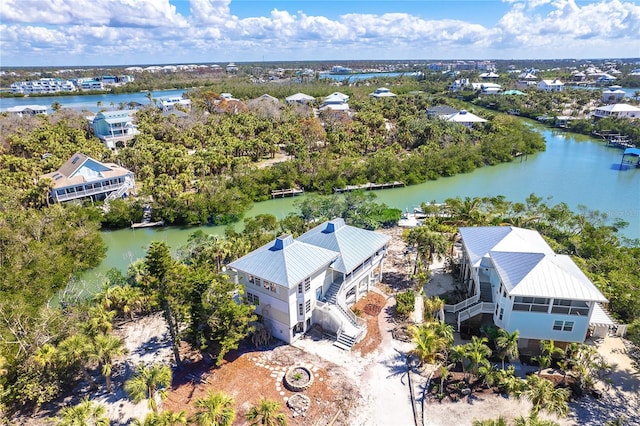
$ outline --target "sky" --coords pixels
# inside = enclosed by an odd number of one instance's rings
[[[323,0],[287,0],[283,1],[251,0],[1,0],[0,5],[0,66],[80,66],[209,63],[313,60],[484,59],[640,58],[640,0],[407,0]]]

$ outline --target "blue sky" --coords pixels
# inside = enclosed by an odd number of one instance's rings
[[[120,65],[246,61],[382,59],[491,59],[640,57],[640,6],[638,1],[622,0],[459,0],[368,1],[310,0],[286,1],[208,0],[3,0],[0,4],[0,62],[1,66],[74,65]]]

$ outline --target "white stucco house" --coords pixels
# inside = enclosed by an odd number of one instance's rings
[[[191,100],[187,98],[183,98],[182,96],[171,96],[169,97],[162,97],[158,99],[158,103],[161,110],[165,112],[177,110],[190,111],[191,109]]]
[[[329,110],[334,111],[338,111],[349,112],[349,106],[348,104],[349,96],[340,92],[335,92],[324,98],[323,102],[319,108],[319,111]]]
[[[560,92],[562,91],[564,87],[564,83],[558,79],[548,80],[544,79],[546,80],[541,80],[538,84],[538,89],[548,92]]]
[[[510,226],[500,227],[464,227],[459,230],[462,240],[461,277],[471,297],[455,305],[446,305],[445,311],[454,314],[459,329],[462,322],[483,314],[490,317],[495,325],[510,332],[518,330],[520,334],[519,346],[532,350],[538,349],[539,341],[551,339],[558,342],[584,342],[590,327],[607,327],[614,324],[601,319],[608,318],[599,304],[608,301],[588,278],[567,255],[556,254],[537,231]]]
[[[445,118],[446,121],[461,124],[467,127],[471,128],[477,124],[486,123],[487,120],[465,110],[461,110],[457,112],[446,117]]]
[[[309,95],[307,95],[303,93],[296,93],[296,94],[289,96],[285,98],[285,102],[290,105],[295,103],[302,104],[311,104],[315,102],[315,98]]]
[[[380,87],[373,92],[368,95],[376,99],[379,98],[396,97],[397,95],[391,92],[388,88],[384,87]]]
[[[366,324],[348,308],[381,279],[384,254],[390,237],[379,233],[346,225],[343,219],[338,218],[323,223],[295,239],[289,235],[280,237],[228,265],[229,272],[235,281],[244,287],[246,301],[256,306],[255,312],[272,331],[272,335],[288,343],[295,341],[314,324],[320,324],[324,331],[337,335],[335,345],[347,350],[366,334]]]
[[[621,90],[621,86],[611,86],[607,89],[603,90],[602,98],[602,102],[610,104],[613,103],[617,103],[623,100],[626,95],[625,91]]]
[[[608,117],[621,118],[633,119],[640,118],[640,108],[636,107],[632,105],[621,103],[613,104],[599,107],[594,110],[593,115],[596,118],[604,118]]]
[[[27,116],[43,115],[47,115],[48,111],[48,107],[41,105],[23,105],[21,106],[16,106],[7,108],[7,113],[13,116],[18,116],[22,117]]]

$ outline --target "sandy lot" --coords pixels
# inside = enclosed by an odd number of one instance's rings
[[[393,339],[391,331],[397,326],[392,315],[395,302],[393,294],[411,285],[406,272],[411,270],[411,256],[401,239],[401,229],[386,230],[393,237],[385,261],[383,282],[368,299],[369,303],[384,305],[377,316],[363,314],[367,320],[369,333],[351,352],[342,351],[320,335],[310,335],[290,345],[278,345],[262,350],[246,347],[229,355],[221,367],[213,368],[195,357],[190,365],[174,375],[174,382],[168,398],[161,405],[162,409],[194,411],[193,402],[211,390],[222,390],[233,396],[237,413],[236,425],[244,424],[243,415],[261,396],[281,401],[291,425],[360,425],[365,426],[470,425],[474,420],[496,418],[501,415],[509,419],[529,413],[530,403],[496,395],[474,395],[454,403],[424,402],[424,417],[422,399],[428,368],[421,375],[407,372],[406,355],[413,345]],[[143,418],[148,412],[146,401],[136,405],[131,403],[122,390],[122,385],[139,363],[162,362],[171,364],[172,358],[165,324],[162,315],[158,314],[124,324],[116,332],[125,339],[129,354],[115,365],[114,372],[114,394],[107,395],[102,391],[88,395],[105,405],[113,425],[128,425],[133,418]],[[600,425],[624,415],[629,425],[640,425],[640,374],[632,367],[630,359],[624,354],[624,343],[619,337],[608,337],[597,349],[615,367],[611,386],[598,385],[604,394],[600,400],[589,397],[570,403],[571,415],[558,421],[563,425]],[[305,393],[312,401],[304,417],[296,416],[284,405],[293,394],[282,385],[282,377],[288,367],[303,364],[313,371],[314,383]],[[432,265],[432,279],[425,287],[425,296],[441,295],[450,290],[453,280],[444,273],[441,262]],[[16,423],[35,425],[49,423],[43,417]],[[421,314],[412,319],[419,322]]]

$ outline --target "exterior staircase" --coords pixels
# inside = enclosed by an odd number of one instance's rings
[[[126,179],[125,177],[125,182],[115,191],[114,191],[107,195],[105,199],[105,203],[107,203],[114,200],[122,197],[129,189],[133,189],[134,187],[132,181],[128,176]]]
[[[339,295],[342,284],[341,282],[333,282],[329,288],[325,293],[324,298],[324,302],[331,307],[332,311],[341,319],[342,325],[336,334],[338,335],[333,345],[344,350],[350,350],[357,341],[359,336],[366,332],[366,326],[363,320],[359,319],[345,304],[339,302]]]

